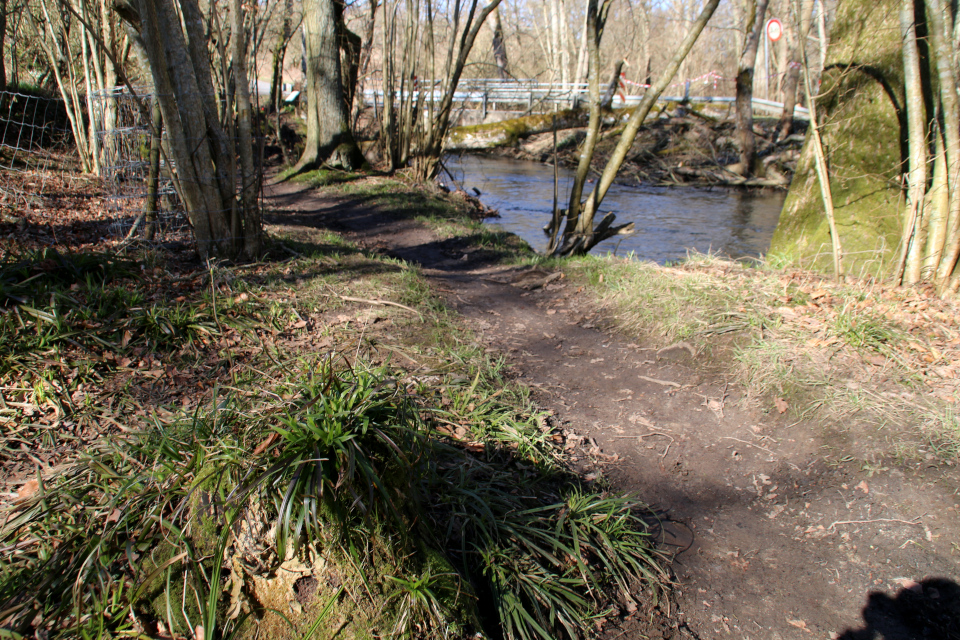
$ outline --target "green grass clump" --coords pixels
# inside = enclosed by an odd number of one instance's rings
[[[156,423],[152,429],[106,439],[65,471],[39,481],[37,493],[19,503],[0,529],[5,561],[0,569],[0,609],[9,633],[23,636],[45,628],[53,638],[134,635],[139,625],[160,623],[183,634],[201,624],[208,639],[242,632],[245,615],[257,606],[235,601],[238,565],[267,575],[292,557],[309,564],[337,549],[359,571],[365,593],[386,603],[376,613],[378,627],[396,635],[463,636],[498,627],[507,638],[578,638],[612,601],[630,602],[643,586],[656,593],[665,576],[645,522],[643,505],[630,498],[591,492],[558,466],[549,440],[533,438],[538,420],[487,401],[463,407],[467,394],[446,408],[439,407],[388,369],[367,366],[337,367],[326,359],[292,375],[283,404],[258,407],[220,396],[209,411]],[[472,439],[487,434],[479,449],[441,429],[442,421],[466,423]],[[492,433],[510,422],[521,426],[510,436],[499,440]],[[513,438],[530,440],[525,446],[509,446]],[[479,387],[479,376],[466,391],[472,396]]]

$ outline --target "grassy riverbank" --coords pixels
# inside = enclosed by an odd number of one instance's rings
[[[560,263],[544,263],[560,268],[601,305],[610,325],[654,348],[688,353],[708,367],[720,371],[768,410],[814,420],[844,432],[859,424],[870,435],[867,441],[852,440],[861,451],[847,452],[861,457],[882,456],[909,463],[932,456],[955,462],[960,454],[960,385],[957,378],[960,359],[960,312],[955,302],[938,299],[930,289],[902,289],[871,281],[837,285],[817,273],[746,264],[698,254],[668,267],[622,259],[591,257]]]
[[[274,637],[467,636],[494,629],[512,638],[577,636],[612,610],[655,601],[666,577],[661,554],[652,543],[643,505],[585,482],[567,469],[564,436],[528,399],[527,390],[504,380],[501,361],[483,351],[413,266],[362,250],[327,231],[281,223],[271,227],[271,254],[259,264],[205,265],[160,250],[128,250],[118,259],[113,245],[6,253],[0,268],[5,308],[2,363],[4,520],[0,604],[9,636],[89,637],[254,636]],[[352,194],[428,217],[454,235],[456,225],[480,231],[458,206],[441,201],[424,211],[422,193],[381,182]]]
[[[4,310],[0,370],[4,520],[0,604],[9,636],[252,637],[368,637],[372,635],[570,637],[640,608],[651,615],[668,579],[645,505],[574,473],[569,458],[585,446],[530,400],[530,388],[511,380],[502,357],[473,335],[416,266],[352,244],[342,236],[274,211],[269,255],[255,265],[202,264],[175,249],[125,248],[109,243],[6,252],[0,264]],[[615,330],[633,336],[658,357],[679,353],[747,388],[765,410],[821,421],[828,428],[867,436],[836,440],[835,459],[910,464],[933,456],[953,464],[960,448],[956,417],[957,308],[925,291],[891,289],[875,284],[833,285],[812,273],[750,267],[701,255],[669,267],[594,256],[560,263],[538,259],[517,238],[482,227],[467,202],[382,178],[307,176],[327,183],[339,207],[364,207],[427,227],[440,244],[453,240],[458,254],[558,270]],[[43,223],[30,221],[4,231],[30,235]]]

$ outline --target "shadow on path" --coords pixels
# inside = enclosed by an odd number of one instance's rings
[[[871,592],[862,613],[864,624],[860,629],[850,629],[840,635],[839,640],[960,640],[960,587],[954,581],[944,578],[930,578],[901,589],[894,598],[882,592]]]

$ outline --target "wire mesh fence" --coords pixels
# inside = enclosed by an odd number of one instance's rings
[[[8,90],[0,92],[0,207],[4,218],[13,218],[12,212],[31,208],[44,193],[56,170],[75,165],[72,143],[72,133],[66,110],[61,100],[33,91]]]
[[[110,230],[115,239],[131,239],[149,224],[153,225],[152,242],[166,242],[182,239],[189,233],[189,221],[174,184],[174,167],[165,154],[161,153],[156,181],[156,201],[153,208],[154,220],[147,220],[149,206],[150,152],[152,135],[151,115],[152,93],[143,89],[131,91],[124,86],[92,94],[94,129],[100,155],[100,174],[105,192],[106,206],[113,218]]]

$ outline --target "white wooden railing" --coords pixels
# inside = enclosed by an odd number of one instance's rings
[[[525,80],[467,79],[461,81],[454,95],[454,104],[464,106],[472,106],[481,110],[485,118],[487,111],[526,109],[560,107],[569,108],[578,103],[583,104],[589,95],[586,83],[548,83]],[[717,96],[699,96],[690,94],[691,85],[690,81],[672,86],[684,91],[679,95],[660,95],[659,102],[685,102],[697,104],[729,104],[735,102],[735,97]],[[627,88],[631,93],[622,90],[613,96],[612,107],[634,106],[642,100],[643,94],[633,93],[644,86],[629,82]],[[437,103],[442,99],[442,92],[439,87],[432,89],[414,84],[412,90],[404,92],[407,98]],[[777,114],[783,111],[783,103],[754,97],[753,102],[754,110]],[[363,91],[367,105],[383,105],[383,89],[370,88]],[[808,109],[798,105],[794,111],[794,118],[809,119]]]

